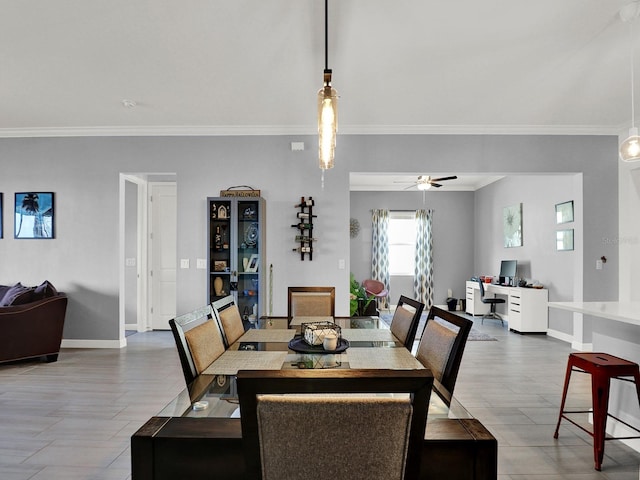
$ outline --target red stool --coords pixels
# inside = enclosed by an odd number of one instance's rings
[[[614,378],[635,383],[639,402],[640,404],[640,373],[638,364],[604,353],[571,353],[568,360],[563,393],[558,421],[554,435],[557,440],[560,423],[563,418],[574,424],[594,438],[594,453],[595,469],[600,471],[604,453],[604,440],[640,438],[639,436],[629,437],[606,437],[606,425],[607,417],[611,417],[635,431],[640,433],[638,429],[608,413],[608,407],[610,380]],[[592,410],[568,411],[564,410],[567,392],[572,371],[592,374]],[[573,413],[593,413],[593,432],[586,429],[565,415]],[[633,379],[619,378],[621,377],[633,377]]]

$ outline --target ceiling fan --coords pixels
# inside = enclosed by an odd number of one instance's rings
[[[415,187],[419,190],[427,190],[433,187],[438,188],[442,186],[439,182],[441,182],[449,180],[453,180],[459,178],[456,176],[449,176],[437,178],[432,178],[427,175],[421,175],[417,177],[417,181],[408,187],[405,188],[405,190]]]

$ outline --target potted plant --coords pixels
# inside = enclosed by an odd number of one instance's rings
[[[367,308],[375,297],[367,294],[363,286],[357,281],[352,273],[350,275],[350,316],[364,316]]]

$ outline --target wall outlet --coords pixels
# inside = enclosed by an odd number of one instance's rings
[[[603,268],[603,261],[599,259],[597,260],[596,261],[596,270],[602,270]]]
[[[338,262],[338,267],[340,270],[344,270],[345,268],[345,260],[343,259],[339,259]]]
[[[136,265],[136,258],[134,257],[130,257],[132,258],[126,258],[125,263],[126,266],[129,267],[135,267]]]

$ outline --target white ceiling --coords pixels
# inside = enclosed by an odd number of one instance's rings
[[[418,191],[416,185],[417,177],[425,173],[410,174],[386,173],[383,174],[363,172],[365,173],[350,173],[350,191],[401,191],[414,192]],[[475,191],[496,181],[505,177],[502,175],[487,175],[465,174],[456,173],[457,179],[450,180],[439,182],[442,186],[437,188],[433,187],[428,191],[444,192],[449,191]],[[430,173],[433,179],[448,176],[450,175],[446,173],[440,174]]]
[[[316,91],[321,87],[324,64],[324,2],[320,0],[213,0],[205,1],[137,0],[0,0],[0,136],[230,134],[299,134],[315,132]],[[340,94],[340,133],[542,133],[617,134],[630,126],[630,26],[619,20],[618,11],[628,0],[463,0],[441,1],[409,0],[329,0],[329,65],[333,70],[333,84]],[[122,106],[124,98],[137,103],[133,109]]]

